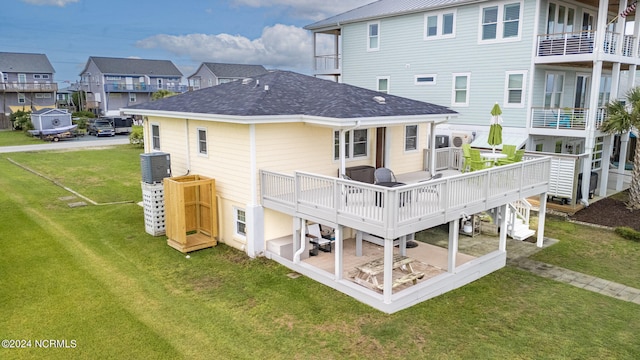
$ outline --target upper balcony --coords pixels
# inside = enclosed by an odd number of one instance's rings
[[[24,83],[14,82],[12,83],[0,83],[0,90],[4,92],[53,92],[58,90],[58,87],[56,83]]]
[[[124,92],[129,93],[134,92],[147,93],[151,93],[155,92],[159,90],[166,90],[179,93],[183,93],[189,90],[187,85],[176,85],[164,84],[160,86],[156,85],[144,84],[132,84],[112,83],[110,84],[105,84],[104,86],[105,92]]]
[[[591,109],[579,108],[553,108],[531,107],[531,126],[530,133],[537,135],[553,135],[576,136],[580,137],[585,136],[584,131],[588,128],[587,120],[590,114]],[[601,107],[596,110],[595,129],[599,128],[605,117],[605,108]]]
[[[497,207],[524,198],[544,193],[548,190],[551,161],[550,157],[529,155],[522,162],[420,182],[390,188],[366,183],[298,171],[290,175],[261,170],[261,190],[263,206],[293,216],[329,223],[336,223],[385,238],[396,238],[460,218],[462,213],[469,215]]]
[[[336,76],[341,75],[341,58],[340,54],[332,54],[330,55],[316,55],[314,59],[314,71],[315,75]]]
[[[614,56],[621,56],[625,58],[630,62],[635,63],[640,59],[638,40],[635,36],[606,31],[601,46],[595,46],[596,35],[596,31],[581,31],[579,32],[573,32],[549,34],[545,34],[537,36],[537,44],[536,63],[552,63],[572,61],[586,61],[597,51],[605,55]],[[634,45],[636,49],[634,52]]]

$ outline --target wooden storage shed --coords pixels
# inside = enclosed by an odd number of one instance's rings
[[[217,245],[218,228],[217,219],[217,209],[215,185],[216,180],[198,175],[190,175],[186,176],[165,178],[164,185],[165,209],[165,220],[167,241],[168,245],[184,253],[210,247]]]

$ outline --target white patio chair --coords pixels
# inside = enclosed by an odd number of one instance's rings
[[[377,183],[386,182],[397,182],[397,181],[394,174],[390,169],[383,167],[381,168],[377,168],[374,173],[374,178],[376,185]]]
[[[305,236],[308,238],[310,243],[313,244],[312,254],[317,255],[318,250],[325,252],[331,252],[331,245],[332,241],[323,237],[321,233],[320,224],[312,224],[307,226],[307,231]]]

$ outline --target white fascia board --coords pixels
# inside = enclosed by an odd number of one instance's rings
[[[344,127],[348,128],[356,125],[361,128],[366,127],[374,127],[406,124],[425,123],[437,123],[435,124],[446,123],[450,119],[457,116],[457,114],[439,114],[435,115],[422,115],[400,116],[371,117],[361,118],[345,118],[343,119],[305,116],[303,121],[306,123],[322,126],[326,126],[335,128]]]
[[[197,120],[220,122],[226,123],[245,124],[285,123],[289,123],[302,122],[302,115],[280,115],[258,116],[243,116],[231,115],[213,114],[197,113],[177,112],[139,109],[122,109],[122,113],[130,115],[150,116],[171,118]]]

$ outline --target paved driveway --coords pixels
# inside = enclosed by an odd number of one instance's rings
[[[129,144],[129,137],[126,135],[117,135],[113,137],[104,137],[84,136],[57,142],[46,142],[44,141],[40,144],[13,146],[0,147],[0,153],[22,152],[35,151],[84,148],[93,147],[107,146]]]

